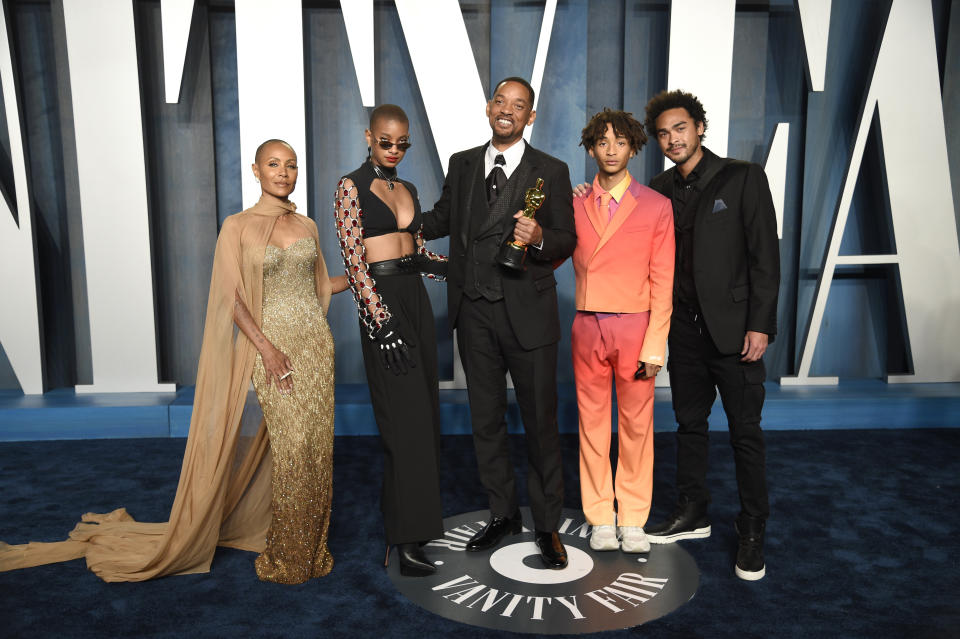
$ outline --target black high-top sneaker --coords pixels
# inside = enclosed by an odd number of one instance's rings
[[[707,513],[708,502],[699,502],[689,501],[681,498],[671,515],[664,521],[649,527],[644,527],[648,539],[651,543],[662,544],[672,543],[679,540],[703,538],[709,537],[711,532],[711,525]]]
[[[763,554],[763,549],[765,525],[765,520],[740,514],[735,524],[739,540],[735,571],[737,576],[742,579],[752,581],[762,579],[765,575],[765,564]]]

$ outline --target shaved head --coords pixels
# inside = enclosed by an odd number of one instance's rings
[[[382,120],[385,121],[392,120],[409,126],[409,121],[407,116],[401,107],[393,104],[382,104],[374,109],[370,115],[369,126],[371,132],[377,123]]]
[[[292,146],[285,141],[280,139],[269,139],[260,144],[257,149],[255,155],[255,163],[259,164],[262,158],[262,155],[265,149],[270,146],[276,144],[281,144],[287,147],[292,153],[296,154]]]

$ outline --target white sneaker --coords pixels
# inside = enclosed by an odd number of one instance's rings
[[[631,553],[646,553],[650,551],[650,542],[642,527],[636,526],[624,526],[619,528],[619,532],[621,536],[621,547],[624,552]]]
[[[620,546],[614,525],[601,525],[593,527],[589,543],[592,550],[599,551],[606,551],[617,550]]]

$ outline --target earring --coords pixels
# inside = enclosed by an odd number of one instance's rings
[[[260,181],[259,178],[255,178],[255,180],[259,185]]]
[[[372,155],[372,151],[370,146],[368,146],[367,151],[367,159],[370,160]]]

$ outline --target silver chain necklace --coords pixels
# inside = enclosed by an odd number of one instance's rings
[[[385,181],[387,185],[388,191],[393,191],[395,186],[394,182],[398,180],[396,175],[389,177],[384,173],[378,165],[373,164],[373,168],[375,173],[377,177]]]

